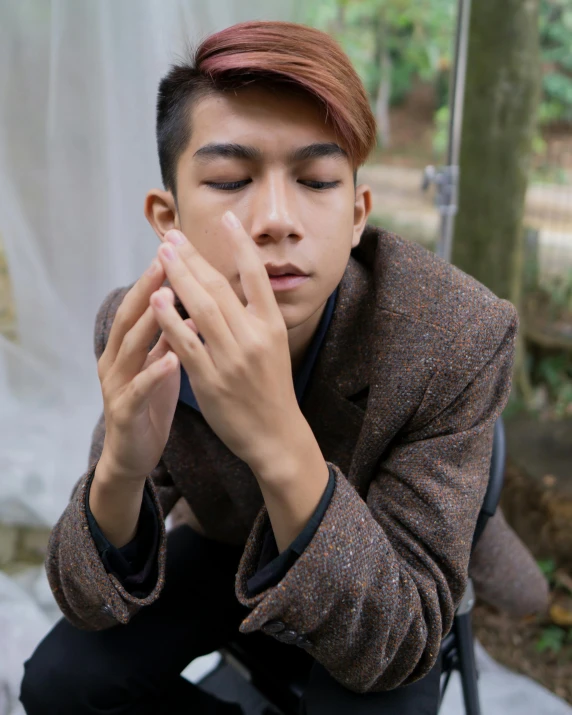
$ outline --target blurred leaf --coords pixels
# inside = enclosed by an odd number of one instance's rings
[[[554,559],[546,559],[544,560],[538,560],[537,562],[538,566],[543,574],[545,576],[549,579],[552,579],[556,568],[556,564]]]
[[[565,608],[558,604],[553,604],[550,608],[549,614],[551,619],[557,626],[564,627],[572,627],[572,611]]]
[[[543,630],[540,637],[535,646],[535,649],[539,652],[543,652],[549,650],[556,654],[561,650],[566,638],[566,631],[558,626],[549,626]]]
[[[565,120],[572,121],[572,78],[569,74],[572,70],[572,54],[569,50],[572,46],[572,9],[569,0],[541,0],[540,7],[540,37],[542,56],[545,67],[545,73],[543,79],[544,98],[540,110],[540,123],[546,123],[558,120]]]

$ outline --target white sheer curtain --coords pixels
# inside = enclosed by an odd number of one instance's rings
[[[154,255],[158,242],[142,215],[143,198],[149,187],[161,185],[154,134],[154,107],[158,81],[171,62],[184,53],[185,45],[215,30],[245,19],[297,19],[293,0],[31,0],[0,0],[0,234],[6,253],[13,288],[20,342],[16,345],[0,335],[0,522],[53,524],[67,503],[72,486],[86,469],[91,432],[102,407],[92,342],[93,326],[96,309],[110,289],[135,281]]]

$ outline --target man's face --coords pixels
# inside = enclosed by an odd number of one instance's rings
[[[227,278],[242,303],[246,304],[229,239],[220,218],[228,209],[234,212],[254,242],[261,262],[279,264],[290,262],[310,277],[294,289],[274,292],[288,329],[296,328],[317,313],[340,281],[347,264],[351,248],[357,245],[370,208],[369,189],[364,186],[355,189],[352,166],[330,125],[324,122],[323,112],[314,100],[299,94],[270,91],[255,87],[205,97],[196,102],[192,113],[190,142],[180,157],[177,168],[177,206],[171,227],[179,228],[206,259]],[[317,145],[304,156],[300,150]]]

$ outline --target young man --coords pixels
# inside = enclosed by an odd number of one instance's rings
[[[326,34],[290,23],[252,22],[231,27],[204,40],[189,64],[174,66],[159,87],[157,130],[164,189],[149,192],[144,211],[162,243],[149,271],[130,287],[111,292],[96,318],[95,346],[105,410],[94,432],[89,471],[77,483],[69,505],[52,532],[47,567],[51,588],[65,616],[27,662],[21,697],[27,713],[239,713],[238,706],[215,700],[179,676],[189,662],[237,637],[268,655],[282,672],[301,667],[308,677],[302,705],[308,715],[437,712],[441,644],[466,586],[473,533],[487,483],[494,425],[508,400],[517,320],[516,310],[476,281],[420,247],[365,225],[372,206],[368,186],[355,186],[355,173],[375,143],[375,125],[365,91],[347,58]],[[164,520],[177,501],[184,505],[186,524],[165,533]],[[517,551],[513,561],[530,569],[527,553]]]

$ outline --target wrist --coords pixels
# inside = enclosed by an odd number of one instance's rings
[[[304,472],[307,466],[323,463],[324,459],[319,446],[309,424],[302,415],[302,419],[290,423],[291,428],[287,439],[267,441],[265,451],[249,464],[259,483],[263,483],[269,487],[288,487],[299,479],[299,475]]]
[[[145,479],[133,480],[123,480],[112,472],[106,470],[106,463],[100,460],[96,468],[94,476],[89,493],[89,506],[93,516],[101,531],[110,543],[117,548],[121,548],[132,540],[136,535],[145,484]]]
[[[140,475],[132,473],[120,468],[108,454],[107,455],[104,450],[96,466],[94,477],[94,481],[104,487],[113,487],[117,488],[118,484],[124,487],[136,489],[144,486],[146,479],[146,475]]]

